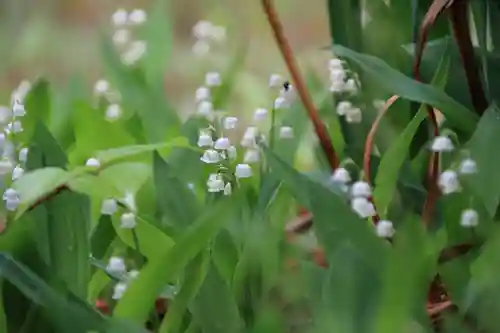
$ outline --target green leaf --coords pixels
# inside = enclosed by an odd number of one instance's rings
[[[27,141],[33,134],[37,123],[40,122],[44,123],[48,122],[52,105],[51,96],[50,85],[48,81],[44,79],[39,79],[34,84],[30,90],[26,98],[25,103],[26,114],[22,119],[22,123],[24,130],[19,135],[23,141]]]
[[[327,256],[334,253],[337,247],[345,243],[351,243],[369,261],[369,265],[375,270],[381,263],[388,249],[380,239],[376,236],[372,226],[365,220],[360,219],[350,208],[345,199],[333,191],[339,191],[338,189],[330,188],[299,173],[290,166],[286,164],[268,149],[264,147],[264,152],[273,172],[280,176],[286,186],[290,188],[299,202],[310,210],[314,216],[314,227],[315,233],[324,248]]]
[[[146,76],[149,82],[154,83],[159,83],[163,82],[163,77],[170,59],[173,40],[172,25],[172,19],[170,13],[167,12],[168,10],[167,2],[163,0],[156,0],[149,12],[148,19],[144,27],[144,39],[148,45],[148,49],[144,57],[142,62]]]
[[[153,158],[154,179],[157,201],[157,208],[166,220],[166,223],[176,231],[181,232],[191,224],[198,216],[200,212],[200,206],[195,195],[187,186],[187,184],[175,176],[171,167],[167,162],[163,160],[159,154],[155,152]]]
[[[133,321],[142,323],[147,318],[150,309],[156,298],[161,292],[167,283],[178,276],[182,269],[206,247],[208,243],[212,240],[227,221],[227,212],[235,208],[228,199],[207,207],[204,213],[186,231],[174,246],[170,250],[160,253],[154,260],[150,260],[141,273],[131,284],[122,298],[118,303],[116,307],[113,316],[120,318],[125,318]]]
[[[412,319],[414,311],[420,304],[422,298],[420,296],[426,293],[429,279],[435,272],[439,251],[431,247],[419,216],[412,216],[398,226],[393,248],[389,256],[387,266],[383,274],[383,289],[378,299],[377,314],[374,325],[374,332],[403,332]],[[394,313],[390,316],[385,316],[386,313]],[[408,260],[409,256],[413,260]]]
[[[136,249],[136,240],[134,239],[133,230],[121,228],[119,216],[113,217],[112,223],[119,238],[128,246],[137,250],[149,260],[153,260],[158,258],[164,253],[169,251],[174,244],[173,240],[168,235],[140,216],[136,216],[136,224],[135,231],[137,238],[139,249]]]
[[[44,204],[47,209],[48,219],[47,229],[50,252],[50,266],[54,273],[65,282],[70,290],[83,299],[86,295],[87,289],[87,284],[90,278],[90,267],[88,261],[90,250],[89,238],[90,202],[88,197],[72,192],[66,191],[57,195]]]
[[[470,152],[470,157],[476,161],[479,172],[470,177],[470,185],[476,196],[480,199],[490,215],[494,216],[500,201],[500,175],[497,170],[497,166],[500,165],[500,158],[496,152],[496,147],[493,143],[500,139],[500,110],[496,104],[492,104],[485,112],[481,118],[471,139],[466,146]]]
[[[85,102],[75,103],[74,110],[74,133],[76,142],[76,146],[71,155],[71,160],[72,164],[81,164],[87,159],[93,156],[96,151],[130,145],[135,143],[134,139],[130,136],[122,126],[120,122],[109,122],[105,119],[103,110],[94,108]]]
[[[477,115],[441,91],[429,85],[415,81],[394,69],[378,58],[369,55],[358,53],[340,45],[334,45],[333,48],[335,54],[340,57],[344,57],[354,62],[372,79],[391,93],[398,95],[403,98],[413,101],[428,104],[440,110],[449,121],[458,128],[470,134],[474,129],[478,119]]]
[[[171,140],[171,141],[164,143],[141,145],[135,145],[116,148],[109,149],[97,152],[96,157],[102,164],[106,164],[133,157],[139,155],[151,152],[157,150],[162,153],[166,153],[170,151],[173,147],[179,147],[192,149],[198,151],[199,149],[189,146],[189,145],[186,139],[182,137],[178,137]]]
[[[21,200],[21,205],[26,208],[37,201],[37,199],[41,198],[50,193],[64,184],[72,177],[72,174],[62,169],[54,167],[45,168],[32,171],[26,173],[13,184],[13,188],[19,193]]]
[[[198,293],[206,277],[210,263],[210,257],[206,251],[199,254],[185,269],[185,276],[180,289],[169,306],[167,314],[163,320],[159,332],[161,333],[176,332],[180,331],[183,318],[188,306]]]
[[[397,184],[400,171],[407,158],[408,152],[414,137],[421,123],[427,116],[426,106],[422,105],[417,113],[394,143],[388,149],[384,154],[378,168],[375,180],[374,198],[378,212],[381,216],[386,216],[388,208],[391,202]],[[442,89],[446,83],[450,65],[449,58],[444,55],[433,80],[433,84]]]
[[[15,286],[29,299],[36,305],[40,306],[44,309],[46,314],[58,329],[64,332],[87,333],[88,331],[111,332],[136,333],[143,333],[145,330],[133,325],[122,323],[115,320],[110,320],[106,319],[87,304],[69,291],[60,286],[58,291],[55,290],[22,264],[17,262],[8,254],[4,253],[0,253],[0,275],[6,279]]]
[[[87,174],[82,174],[68,180],[67,185],[73,191],[87,195],[94,199],[99,200],[112,197],[122,197],[124,192],[120,192],[118,188],[108,181],[99,175]]]
[[[151,167],[145,163],[129,162],[125,162],[123,163],[115,164],[108,167],[101,171],[98,176],[99,180],[111,185],[115,187],[122,195],[128,191],[134,193],[136,193],[144,184],[151,175]]]
[[[210,332],[232,333],[237,332],[241,332],[244,324],[239,312],[236,302],[227,283],[221,278],[213,264],[211,264],[207,275],[190,308],[195,321],[199,324],[203,331]],[[213,301],[217,299],[217,306],[214,306]]]

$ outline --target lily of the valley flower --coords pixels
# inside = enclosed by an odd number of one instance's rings
[[[288,126],[282,126],[280,129],[279,133],[279,137],[282,139],[292,139],[294,136],[294,131],[292,127]]]
[[[93,158],[89,158],[86,162],[86,166],[94,168],[99,168],[101,165],[98,159],[91,157]]]
[[[224,129],[229,130],[231,129],[235,129],[238,122],[238,118],[236,117],[227,117],[225,118],[224,119]]]
[[[238,164],[235,169],[235,176],[238,178],[248,178],[252,176],[252,170],[249,164]]]
[[[27,161],[28,155],[28,148],[24,148],[20,149],[18,158],[20,162],[25,163]]]
[[[102,202],[101,209],[101,214],[104,215],[112,215],[116,212],[118,208],[117,201],[114,199],[106,199]]]
[[[395,230],[391,221],[385,220],[381,220],[377,223],[376,228],[376,232],[379,237],[384,238],[390,238],[394,236]]]
[[[210,72],[206,74],[205,79],[205,83],[208,87],[212,87],[219,86],[222,84],[222,80],[220,74],[217,72]]]
[[[121,274],[119,275],[126,273],[127,270],[126,265],[124,259],[120,257],[112,256],[109,260],[106,269],[109,273],[114,274]]]
[[[437,136],[433,141],[431,146],[431,150],[434,152],[449,152],[454,150],[454,146],[451,140],[448,136]]]
[[[146,22],[147,18],[147,15],[145,11],[141,9],[134,9],[128,16],[128,21],[132,24],[136,25],[140,25]]]
[[[254,115],[254,120],[257,121],[263,121],[267,119],[268,114],[268,110],[264,108],[259,108],[255,110]]]
[[[458,176],[456,172],[452,170],[446,170],[440,174],[438,181],[438,184],[443,194],[450,194],[456,192],[460,192],[461,188]]]
[[[370,186],[367,182],[361,181],[357,181],[352,185],[351,189],[351,193],[352,197],[361,197],[368,198],[372,195],[372,191]]]
[[[332,182],[343,184],[346,184],[350,182],[351,180],[351,178],[349,172],[344,168],[340,167],[336,169],[335,169],[333,174],[331,177]]]
[[[113,290],[112,299],[117,300],[121,299],[126,291],[128,286],[125,282],[119,282],[114,286]]]
[[[466,209],[461,213],[460,224],[462,227],[467,228],[471,228],[476,227],[479,223],[479,215],[477,211],[473,209]]]
[[[122,214],[120,218],[120,223],[121,221],[120,227],[126,229],[131,229],[135,228],[137,224],[135,215],[131,212],[127,212],[127,213]]]
[[[217,163],[221,161],[221,155],[216,150],[208,149],[210,150],[206,150],[200,160],[204,162],[204,163],[211,164]]]
[[[376,213],[375,209],[372,203],[367,199],[363,197],[356,197],[351,200],[351,207],[355,213],[356,212],[361,218],[366,218],[374,216]]]
[[[226,150],[230,148],[231,146],[230,140],[226,137],[223,137],[219,138],[215,141],[214,148],[218,150]]]
[[[461,161],[459,168],[459,172],[464,175],[472,174],[477,173],[477,166],[476,162],[472,159],[470,158],[468,158]]]
[[[198,144],[199,147],[212,147],[214,143],[211,135],[207,133],[200,133],[197,144]]]
[[[224,181],[221,175],[219,174],[210,174],[207,183],[208,192],[214,193],[218,192],[223,191],[225,190],[225,186]]]
[[[211,99],[211,92],[209,88],[205,87],[199,87],[196,91],[195,97],[197,102],[207,101]]]
[[[24,174],[24,170],[21,166],[17,165],[17,167],[16,165],[12,171],[12,180],[14,181],[18,179]]]

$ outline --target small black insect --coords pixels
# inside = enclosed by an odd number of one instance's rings
[[[283,87],[285,91],[288,91],[290,87],[290,83],[289,81],[285,81],[283,84]]]

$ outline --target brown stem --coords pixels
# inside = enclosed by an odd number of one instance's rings
[[[455,40],[456,41],[466,76],[469,91],[473,105],[477,114],[482,115],[488,106],[488,102],[485,95],[480,77],[478,68],[475,57],[474,48],[471,40],[469,27],[467,7],[468,1],[461,0],[459,1],[454,1],[449,10],[449,18],[451,22],[452,29]]]
[[[415,50],[415,58],[413,68],[413,73],[414,77],[417,81],[421,81],[420,72],[420,67],[423,56],[423,54],[430,30],[441,13],[454,2],[452,0],[434,0],[426,14],[421,24],[419,38]],[[426,180],[427,184],[428,195],[423,210],[423,220],[425,224],[430,223],[434,214],[436,201],[439,195],[439,189],[436,183],[439,172],[439,153],[432,153],[430,158]],[[433,136],[435,137],[439,135],[439,128],[437,122],[436,116],[431,106],[427,105],[427,113],[433,129]]]
[[[333,170],[337,167],[339,162],[335,151],[325,126],[321,121],[317,111],[309,94],[294,57],[293,52],[284,33],[284,29],[283,28],[272,0],[261,0],[262,6],[272,30],[277,44],[283,57],[292,79],[293,84],[297,91],[313,125],[323,151],[329,163],[331,169]]]

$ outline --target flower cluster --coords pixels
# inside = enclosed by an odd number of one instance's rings
[[[26,115],[26,111],[24,105],[24,101],[32,85],[27,81],[23,81],[19,86],[12,94],[11,99],[11,104],[10,108],[6,107],[0,107],[2,111],[1,117],[4,128],[0,135],[0,147],[2,151],[2,157],[0,161],[0,176],[11,174],[11,182],[19,179],[24,173],[23,167],[27,160],[28,154],[28,148],[19,146],[16,139],[16,134],[23,132],[24,130],[20,119]],[[7,188],[2,196],[7,210],[12,211],[16,210],[20,202],[20,197],[18,192],[12,188]]]
[[[330,91],[334,93],[340,100],[337,105],[337,114],[340,116],[345,116],[346,121],[349,123],[359,123],[362,119],[361,109],[354,106],[352,102],[348,100],[351,96],[356,95],[359,89],[359,82],[355,76],[349,77],[347,71],[345,70],[343,61],[337,58],[329,60],[330,86]]]
[[[119,9],[112,14],[112,21],[116,29],[112,38],[114,45],[120,50],[122,62],[126,65],[133,65],[145,55],[147,49],[147,45],[145,41],[132,39],[133,35],[131,28],[144,24],[147,19],[147,15],[145,11],[141,9],[135,9],[128,13],[125,9]]]
[[[201,20],[192,28],[192,33],[196,40],[192,47],[192,52],[196,55],[203,56],[209,53],[212,45],[215,43],[221,43],[225,41],[226,37],[226,31],[225,27],[215,25],[211,22],[205,20]]]
[[[133,229],[137,226],[136,218],[137,206],[136,206],[134,194],[130,192],[126,192],[125,197],[118,201],[114,198],[110,198],[103,200],[101,207],[101,214],[111,216],[118,212],[119,208],[123,208],[120,217],[120,224],[121,228],[128,229]]]
[[[331,182],[340,188],[344,192],[349,194],[350,205],[352,210],[362,218],[367,218],[375,216],[376,214],[375,208],[371,201],[372,193],[371,186],[366,182],[360,180],[353,182],[347,169],[340,167],[336,169],[331,177]],[[386,238],[391,238],[395,232],[392,222],[387,220],[380,220],[376,225],[376,232],[379,237]]]
[[[447,195],[461,191],[462,187],[460,181],[460,176],[465,177],[469,175],[477,173],[477,165],[475,161],[469,157],[465,157],[458,165],[458,170],[451,168],[444,170],[439,176],[438,185],[443,195]],[[433,141],[430,147],[431,150],[436,153],[443,153],[452,152],[455,148],[453,143],[448,136],[438,136]],[[479,221],[479,214],[473,209],[467,209],[462,212],[460,222],[461,225],[468,228],[477,226]]]
[[[127,267],[123,258],[115,256],[111,256],[109,260],[106,269],[108,273],[119,277],[121,281],[114,285],[113,291],[112,298],[116,300],[120,299],[122,297],[131,281],[139,276],[139,271],[133,270],[127,271]]]

